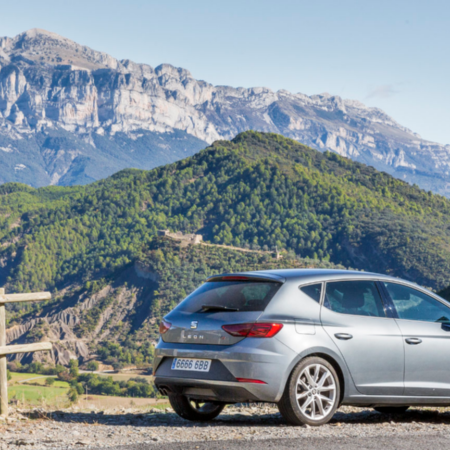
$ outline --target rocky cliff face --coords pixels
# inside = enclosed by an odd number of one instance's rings
[[[71,358],[77,358],[83,361],[92,356],[96,344],[103,341],[118,341],[141,326],[145,323],[155,323],[155,319],[148,314],[157,284],[158,275],[152,272],[143,264],[136,261],[133,267],[126,268],[110,283],[94,294],[90,293],[76,285],[71,285],[54,295],[60,300],[52,304],[44,307],[42,311],[25,316],[21,321],[7,329],[7,344],[18,344],[39,341],[52,341],[54,350],[50,353],[37,352],[33,353],[12,355],[8,358],[26,363],[37,361],[68,365]]]
[[[164,64],[155,68],[125,60],[119,61],[104,53],[95,51],[50,32],[34,29],[12,38],[0,38],[0,147],[3,164],[0,181],[22,181],[33,185],[85,183],[104,177],[124,167],[149,168],[187,156],[217,139],[230,139],[240,132],[250,129],[279,133],[321,150],[329,150],[376,167],[425,188],[450,196],[450,189],[447,182],[450,167],[450,147],[429,142],[397,123],[381,110],[328,94],[309,96],[264,88],[247,89],[213,85],[195,79],[187,70]]]

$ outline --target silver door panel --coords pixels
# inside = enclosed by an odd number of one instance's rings
[[[405,359],[405,395],[420,396],[443,396],[450,397],[450,330],[443,327],[441,323],[415,321],[396,319],[404,337]],[[407,339],[413,343],[406,343]],[[414,343],[414,339],[421,342]]]
[[[357,390],[363,394],[372,395],[402,395],[404,388],[404,353],[402,337],[399,328],[394,319],[364,316],[358,316],[336,313],[322,306],[321,315],[322,325],[341,353],[346,363]],[[346,335],[352,336],[346,339]]]

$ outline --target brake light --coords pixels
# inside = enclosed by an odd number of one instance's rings
[[[249,278],[245,276],[224,276],[220,278],[222,279],[220,280],[225,281],[249,281]]]
[[[166,333],[171,327],[172,324],[163,320],[160,324],[159,327],[159,331],[161,335]]]
[[[283,324],[275,323],[246,323],[244,324],[239,324],[223,325],[222,329],[232,336],[241,337],[270,338],[274,336],[283,328]]]
[[[261,380],[253,379],[241,378],[237,378],[235,379],[239,382],[251,383],[258,384],[267,384],[267,383]]]

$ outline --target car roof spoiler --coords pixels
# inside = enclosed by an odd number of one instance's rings
[[[247,273],[229,273],[216,275],[209,277],[205,280],[209,282],[216,281],[261,281],[281,283],[285,283],[286,278],[280,276],[275,274],[263,273]]]

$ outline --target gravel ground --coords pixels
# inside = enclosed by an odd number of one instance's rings
[[[428,442],[430,436],[437,440],[450,437],[450,408],[429,409],[425,408],[415,408],[398,417],[382,415],[370,409],[343,407],[337,412],[329,424],[319,427],[295,427],[286,425],[274,407],[265,405],[244,408],[228,407],[215,421],[205,424],[193,423],[182,420],[169,409],[164,412],[156,409],[144,412],[135,409],[86,412],[74,409],[54,412],[39,410],[26,411],[18,410],[13,412],[7,422],[0,422],[0,450],[32,449],[36,450],[115,447],[126,445],[132,445],[131,449],[158,448],[205,448],[207,442],[233,440],[242,442],[243,448],[255,448],[258,440],[263,440],[264,448],[277,448],[270,445],[275,438],[280,445],[294,438],[304,441],[322,439],[343,440],[347,439],[349,443],[362,438],[371,439],[375,438],[387,440],[405,437],[408,441],[417,436],[417,443],[423,439]],[[186,447],[177,445],[177,443],[192,443]],[[161,444],[175,444],[169,447]],[[420,445],[422,450],[428,446]]]
[[[326,438],[304,437],[292,439],[270,439],[251,441],[234,440],[185,443],[171,444],[159,444],[157,450],[280,450],[299,450],[316,450],[320,449],[333,450],[378,450],[382,449],[397,450],[408,450],[420,448],[420,450],[448,449],[448,441],[447,437],[440,435],[425,435],[397,436],[375,436],[359,438],[355,437],[348,438],[330,437]],[[130,445],[110,448],[109,450],[155,450],[155,446],[151,444],[134,444]]]

